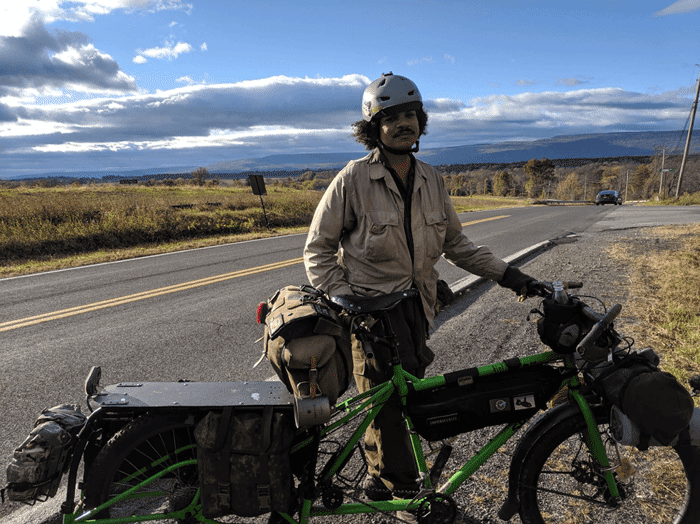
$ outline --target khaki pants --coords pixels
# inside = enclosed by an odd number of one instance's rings
[[[402,417],[402,407],[397,393],[395,392],[365,432],[365,449],[370,474],[375,477],[379,477],[390,490],[415,490],[418,475],[406,425]],[[403,367],[406,371],[419,378],[423,377],[427,366],[432,362],[434,355],[426,344],[426,336],[427,322],[419,300],[415,299],[411,301],[405,301],[389,312],[389,318],[399,344],[399,353]],[[389,380],[391,371],[386,364],[389,354],[384,348],[375,348],[375,358],[371,360],[366,359],[360,342],[353,337],[352,343],[355,381],[359,391],[364,392],[379,384]],[[371,330],[378,334],[383,334],[379,322]]]

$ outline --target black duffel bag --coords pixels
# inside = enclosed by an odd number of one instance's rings
[[[486,427],[525,420],[541,409],[546,408],[546,403],[561,385],[563,376],[555,368],[548,366],[530,366],[492,375],[479,376],[475,368],[446,374],[447,385],[420,391],[413,391],[409,393],[407,401],[407,411],[417,433],[429,441],[445,439],[462,433]]]
[[[662,445],[669,445],[682,430],[688,427],[693,414],[694,402],[689,392],[670,373],[661,371],[656,365],[658,358],[652,351],[646,349],[645,354],[632,353],[607,364],[598,366],[591,371],[595,379],[595,387],[600,394],[616,406],[633,422],[638,426],[641,434],[653,437]]]

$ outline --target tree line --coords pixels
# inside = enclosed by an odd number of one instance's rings
[[[625,157],[594,160],[588,159],[560,159],[552,160],[545,158],[507,164],[466,164],[436,166],[443,175],[448,193],[453,196],[488,195],[567,200],[592,200],[599,191],[613,189],[621,193],[625,200],[645,200],[658,196],[662,198],[675,195],[681,163],[681,155],[666,156],[658,154],[648,157]],[[175,175],[159,175],[127,180],[150,186],[196,185],[205,186],[230,185],[248,186],[247,173],[227,174],[211,173],[203,166],[190,173]],[[285,172],[251,172],[264,175],[267,184],[306,190],[324,190],[339,170]],[[680,194],[692,194],[700,192],[700,155],[691,155],[686,164]],[[9,187],[32,185],[51,187],[70,184],[77,185],[96,183],[95,179],[87,180],[49,178],[26,181],[4,181],[0,186]],[[119,182],[119,176],[113,180],[103,182]]]
[[[564,167],[547,158],[533,159],[518,165],[479,168],[455,172],[448,166],[441,166],[448,191],[453,196],[483,195],[510,196],[536,198],[550,198],[564,200],[592,200],[600,190],[618,190],[626,200],[644,200],[658,195],[663,198],[675,195],[682,157],[654,155],[642,163],[628,159],[607,159],[602,162],[594,162],[574,167]],[[680,194],[687,193],[692,194],[700,191],[700,155],[693,155],[686,163]]]

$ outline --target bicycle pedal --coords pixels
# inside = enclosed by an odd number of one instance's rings
[[[635,474],[635,469],[630,460],[625,457],[621,457],[619,466],[615,470],[619,477],[621,481],[626,482],[630,480]]]

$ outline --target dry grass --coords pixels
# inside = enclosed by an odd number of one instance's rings
[[[671,197],[663,198],[653,198],[644,203],[647,205],[700,205],[700,191],[692,194],[685,193],[677,199]]]
[[[0,189],[0,278],[207,246],[305,231],[310,223],[314,211],[322,195],[321,191],[305,190],[269,185],[267,196],[263,197],[269,228],[266,224],[259,197],[252,194],[249,188],[216,186],[206,187],[182,185],[165,187],[125,186],[104,184],[96,186]],[[455,197],[460,212],[522,205],[523,201],[506,198],[486,197]]]
[[[43,188],[0,190],[0,277],[4,277],[49,270],[262,237],[287,233],[290,229],[308,226],[321,194],[315,191],[271,188],[264,200],[268,227],[260,203],[260,198],[241,188],[183,186],[179,187],[124,187],[104,185],[100,186],[41,189]]]
[[[473,196],[462,197],[452,196],[451,198],[455,208],[458,213],[488,209],[494,209],[525,206],[531,204],[530,200],[522,198],[502,197],[487,195],[471,195]]]
[[[626,330],[645,345],[651,345],[663,357],[663,367],[672,373],[683,383],[687,383],[687,379],[700,373],[700,225],[658,227],[639,231],[640,235],[623,244],[610,247],[610,255],[630,267],[630,298],[626,311],[638,321]]]

